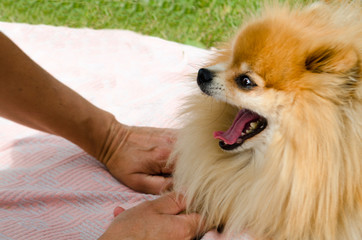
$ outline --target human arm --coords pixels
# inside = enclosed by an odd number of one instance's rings
[[[121,124],[115,119],[113,115],[96,107],[78,94],[60,82],[48,73],[26,55],[10,40],[4,34],[0,33],[0,116],[4,117],[30,127],[63,137],[76,144],[105,164],[111,173],[118,179],[135,190],[144,191],[151,193],[158,193],[164,183],[167,183],[168,179],[156,175],[171,171],[165,167],[165,162],[172,147],[172,142],[174,138],[174,132],[169,130],[132,127]],[[136,141],[137,138],[148,139],[148,141]],[[131,153],[133,158],[128,158]],[[132,141],[138,144],[130,144]],[[152,179],[158,181],[148,181]]]

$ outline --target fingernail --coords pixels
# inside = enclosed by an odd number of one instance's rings
[[[124,211],[125,211],[125,209],[119,206],[115,208],[113,212],[115,218],[117,216]]]

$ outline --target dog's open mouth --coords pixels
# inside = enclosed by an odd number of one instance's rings
[[[263,131],[267,125],[267,120],[263,117],[256,113],[250,110],[246,109],[241,109],[238,113],[233,122],[230,128],[226,131],[218,131],[214,132],[214,137],[220,140],[219,145],[222,149],[227,150],[233,150],[242,145],[246,140],[251,138]]]

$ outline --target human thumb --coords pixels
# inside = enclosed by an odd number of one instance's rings
[[[117,207],[113,210],[114,217],[118,216],[118,215],[124,211],[125,211],[125,209],[119,206]]]

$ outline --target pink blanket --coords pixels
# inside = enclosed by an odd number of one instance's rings
[[[122,30],[96,30],[9,23],[0,23],[0,29],[22,48],[25,52],[45,69],[96,105],[113,113],[124,124],[163,127],[175,127],[179,126],[176,116],[184,97],[193,91],[197,91],[197,87],[189,75],[196,72],[210,53],[208,51]],[[103,233],[113,218],[113,209],[118,205],[128,208],[142,201],[156,198],[156,196],[137,193],[122,185],[107,172],[103,165],[73,144],[61,138],[30,129],[0,118],[0,239],[95,239]],[[222,237],[211,231],[202,239],[217,239]],[[249,239],[246,234],[237,239]]]

